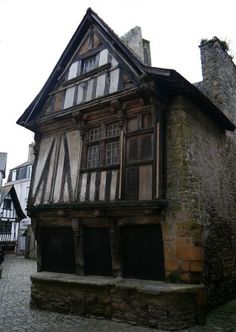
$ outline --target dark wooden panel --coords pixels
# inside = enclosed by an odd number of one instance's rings
[[[85,274],[89,275],[93,275],[112,276],[112,266],[111,253],[109,232],[109,228],[97,228],[83,227],[84,241],[84,250],[85,270]]]
[[[138,158],[138,142],[137,137],[132,138],[128,139],[127,144],[127,162],[129,162],[136,161]]]
[[[152,127],[152,114],[150,113],[144,113],[146,114],[142,114],[141,121],[141,126],[143,129]]]
[[[41,236],[42,234],[41,240],[43,244],[42,247],[42,270],[45,271],[57,272],[66,273],[75,273],[74,245],[74,238],[72,228],[66,227],[46,227],[41,229]]]
[[[140,138],[142,143],[141,144],[140,159],[147,160],[149,160],[153,158],[152,153],[152,135],[146,135]]]
[[[128,132],[134,131],[138,129],[138,118],[136,117],[134,117],[127,120],[127,128]]]
[[[139,185],[139,171],[138,167],[130,167],[126,169],[125,180],[125,199],[128,200],[134,200],[138,199]]]
[[[127,139],[127,154],[126,159],[127,157],[127,163],[134,163],[132,162],[151,160],[153,159],[153,146],[152,134],[147,134],[143,135],[138,135],[138,136]]]
[[[131,226],[126,226],[122,227],[121,232],[122,263],[123,267],[123,277],[134,278],[152,280],[164,280],[164,268],[163,247],[161,229],[160,225],[133,225]]]

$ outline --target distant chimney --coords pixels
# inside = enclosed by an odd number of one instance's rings
[[[7,160],[7,153],[1,152],[0,153],[0,189],[2,186],[2,182],[5,177],[6,168]]]
[[[226,42],[222,41],[216,37],[208,41],[202,41],[200,47],[201,52],[202,72],[203,77],[202,88],[203,92],[207,95],[226,116],[230,118],[230,120],[236,123],[236,67],[233,61],[231,56],[227,53],[228,49]]]
[[[142,62],[146,65],[151,66],[151,59],[150,46],[150,42],[142,38],[142,34],[141,27],[136,26],[129,31],[123,36],[121,38],[124,42],[133,52],[139,59]]]
[[[34,143],[33,142],[29,144],[28,158],[28,162],[33,162],[34,160]]]

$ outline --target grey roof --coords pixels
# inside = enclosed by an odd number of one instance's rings
[[[12,168],[11,171],[25,166],[33,165],[34,161],[27,161],[17,166]]]
[[[7,153],[3,152],[0,152],[0,170],[3,174],[3,177],[5,177],[6,166],[7,162]]]

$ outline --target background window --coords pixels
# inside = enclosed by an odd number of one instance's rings
[[[110,142],[106,144],[106,165],[111,165],[118,164],[119,162],[119,142],[117,141],[113,142]]]
[[[97,128],[93,128],[89,130],[89,138],[88,138],[90,142],[98,140],[101,138],[101,127],[95,127]]]
[[[84,59],[82,62],[82,74],[84,74],[96,68],[98,65],[99,54],[95,54],[97,55]]]
[[[107,137],[115,137],[119,135],[120,133],[120,128],[119,123],[111,123],[113,124],[109,124],[107,127]]]
[[[99,147],[98,145],[88,146],[87,157],[87,167],[90,168],[98,167],[99,165]]]
[[[11,208],[11,199],[6,199],[4,200],[3,209],[10,210]]]

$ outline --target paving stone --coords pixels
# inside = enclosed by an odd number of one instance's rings
[[[3,268],[2,279],[0,279],[0,332],[111,332],[148,332],[152,331],[159,332],[163,332],[163,330],[158,330],[144,327],[134,326],[122,323],[93,318],[87,318],[44,311],[33,310],[29,308],[30,294],[30,288],[31,284],[29,276],[36,271],[36,262],[34,261],[14,256],[7,256],[3,264]],[[230,302],[226,305],[222,306],[218,308],[208,316],[207,326],[196,326],[192,328],[183,330],[182,332],[236,332],[236,300]]]

